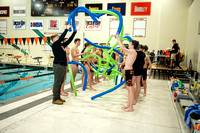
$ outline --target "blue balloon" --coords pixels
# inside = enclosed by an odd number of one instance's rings
[[[92,64],[91,64],[93,68],[97,71],[98,69]],[[99,72],[102,73],[104,72],[100,70]]]
[[[93,100],[99,97],[111,92],[115,90],[121,86],[127,81],[125,80],[119,84],[111,89],[108,90],[104,92],[98,94],[92,97],[91,96],[91,100]]]
[[[80,65],[83,69],[85,73],[85,78],[83,87],[83,91],[87,90],[86,89],[87,83],[88,74],[87,76],[87,71],[84,65],[78,62],[70,61],[72,62],[68,62],[68,64],[73,64]]]
[[[107,11],[111,11],[115,13],[119,16],[119,24],[118,29],[116,34],[120,34],[123,24],[123,18],[120,12],[114,9],[110,9]],[[100,14],[95,14],[96,17],[99,18],[104,15],[106,14],[102,13],[98,13]]]
[[[111,49],[111,47],[105,46],[101,46],[93,43],[86,38],[84,40],[88,42],[90,44],[98,48],[107,49]],[[119,51],[115,49],[112,50],[114,51],[121,55],[122,56],[124,55]]]
[[[115,66],[114,64],[113,66],[109,68],[106,72],[107,73],[111,71]],[[93,68],[97,71],[98,69],[92,64],[91,64]],[[101,73],[103,73],[103,71],[98,71]]]
[[[122,82],[124,77],[122,75],[120,83]]]
[[[125,36],[122,38],[126,38],[129,39],[129,42],[133,41],[131,40],[133,39],[129,36]]]
[[[93,20],[95,23],[98,23],[98,21],[95,16],[95,15],[92,14],[90,10],[85,7],[81,6],[76,8],[75,8],[73,12],[71,13],[70,14],[68,18],[68,24],[71,24],[71,19],[72,21],[73,32],[74,31],[76,31],[75,16],[76,13],[83,12],[87,13]],[[71,31],[71,28],[68,30]]]
[[[116,66],[114,65],[110,67],[106,72],[107,73],[111,71],[111,69],[112,69]]]

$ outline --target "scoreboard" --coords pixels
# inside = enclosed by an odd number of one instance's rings
[[[78,0],[31,0],[31,16],[68,16],[77,6],[78,8]]]

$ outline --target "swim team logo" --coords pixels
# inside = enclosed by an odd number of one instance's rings
[[[23,29],[25,29],[26,21],[24,20],[13,20],[13,29],[25,30]]]
[[[59,25],[60,21],[59,19],[49,19],[48,22],[48,30],[59,30],[59,27],[60,23]]]
[[[30,20],[30,29],[43,29],[43,20]]]

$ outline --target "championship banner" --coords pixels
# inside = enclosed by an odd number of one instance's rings
[[[16,30],[25,30],[26,28],[26,20],[13,20],[13,29]]]
[[[124,16],[126,13],[126,3],[108,3],[108,5],[107,9],[113,9],[117,10]],[[109,14],[108,16],[110,16]]]
[[[131,13],[132,17],[134,15],[144,15],[142,16],[147,15],[151,15],[151,2],[133,2],[135,3],[131,3]]]
[[[0,17],[9,17],[9,6],[0,6]]]
[[[26,16],[26,6],[14,6],[13,9],[13,16]]]
[[[95,10],[102,10],[103,4],[101,3],[95,4],[97,3],[93,4],[85,4],[85,7],[89,9],[90,11]],[[85,16],[89,16],[89,15],[85,13]]]
[[[75,19],[75,22],[77,31],[79,31],[80,27],[80,23],[79,19]],[[64,25],[65,23],[64,27],[65,29],[68,23],[68,19],[65,19]]]
[[[85,19],[85,30],[90,31],[100,31],[102,26],[101,21],[101,19],[97,19],[98,21],[98,23],[96,23],[91,19]]]
[[[119,27],[119,20],[116,18],[111,18],[110,21],[110,26],[109,30],[110,28],[110,32],[109,36],[114,35],[116,35],[118,27]]]
[[[7,20],[5,19],[0,19],[0,35],[3,34],[1,35],[6,35],[7,33]]]
[[[59,30],[60,24],[60,20],[58,19],[48,19],[48,30]]]
[[[133,37],[145,37],[146,35],[146,25],[147,19],[145,18],[134,18],[134,23],[133,28],[134,26],[133,31]]]
[[[34,29],[43,30],[43,20],[30,20],[30,29]]]

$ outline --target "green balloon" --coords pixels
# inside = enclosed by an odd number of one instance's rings
[[[87,53],[92,49],[95,47],[93,46],[92,46],[85,51]],[[84,57],[85,57],[85,55],[81,55]]]
[[[75,96],[77,96],[76,88],[74,82],[72,71],[71,66],[72,65],[68,64],[68,67],[70,75],[72,85],[73,91],[74,89]]]
[[[101,59],[98,55],[94,54],[90,54],[92,55],[88,55],[81,60],[82,61],[83,61],[88,58],[94,56],[98,58],[98,63],[100,67],[101,65]],[[95,76],[97,76],[99,74],[100,68],[99,66],[98,69],[96,72]]]
[[[83,57],[85,57],[81,60],[83,61],[88,58],[94,56],[98,58],[98,64],[96,65],[98,68],[96,71],[93,67],[93,71],[96,73],[95,76],[100,75],[107,77],[110,79],[114,78],[114,82],[115,80],[114,76],[115,78],[118,74],[119,75],[123,76],[122,73],[117,70],[117,66],[113,67],[111,71],[112,71],[110,75],[105,74],[108,69],[110,69],[110,65],[113,66],[113,65],[119,63],[110,56],[112,55],[114,51],[113,50],[118,44],[119,43],[115,43],[111,48],[110,50],[106,49],[102,49],[105,55],[105,58],[101,58],[97,55],[93,54],[85,56],[84,54]],[[110,11],[100,10],[92,10],[91,13],[100,13],[109,14],[116,17],[119,21],[119,16],[115,13]],[[122,24],[122,28],[120,34],[120,40],[128,40],[127,38],[123,38],[124,27]],[[110,36],[108,42],[107,40],[106,46],[108,46],[113,36]],[[92,46],[85,51],[87,54],[90,50],[94,48],[94,46]],[[104,69],[102,73],[100,73],[100,68],[103,68]],[[107,62],[104,64],[102,64],[102,62]],[[118,50],[120,49],[119,47]]]

